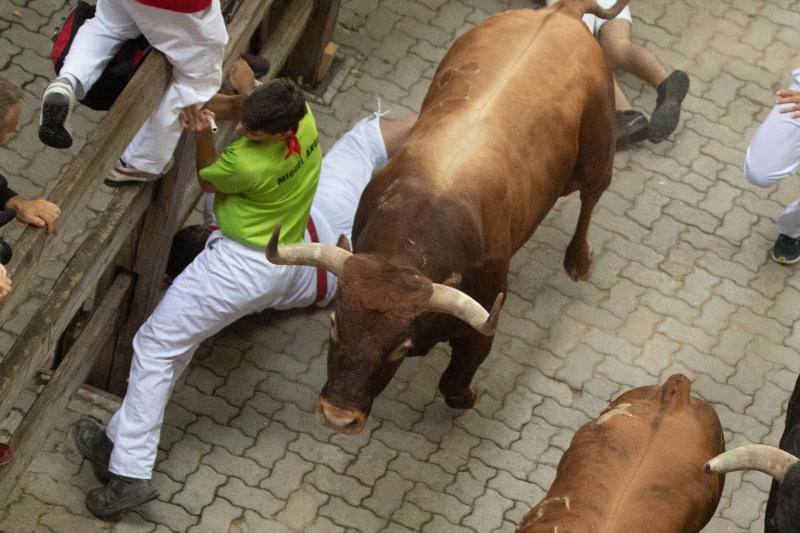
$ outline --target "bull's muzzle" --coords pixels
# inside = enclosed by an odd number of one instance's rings
[[[360,433],[366,424],[367,417],[365,413],[358,409],[343,409],[335,406],[324,397],[319,397],[316,408],[316,415],[319,422],[339,432],[349,435],[354,435]]]

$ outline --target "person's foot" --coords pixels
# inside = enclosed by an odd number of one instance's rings
[[[793,238],[784,234],[780,234],[773,247],[771,256],[774,261],[784,265],[791,265],[800,262],[800,238]]]
[[[242,53],[240,57],[246,62],[253,72],[256,79],[266,75],[269,71],[271,66],[269,59],[259,55],[246,53]]]
[[[43,97],[40,115],[38,136],[43,143],[54,148],[63,149],[69,148],[72,144],[73,140],[66,124],[75,102],[74,89],[68,80],[64,78],[57,78],[46,87]]]
[[[158,492],[153,486],[151,480],[131,478],[112,473],[109,481],[106,485],[90,490],[87,495],[85,503],[88,510],[95,516],[99,518],[110,518],[154,499],[158,496]]]
[[[629,144],[644,141],[648,136],[649,122],[643,113],[633,110],[627,110],[623,111],[617,111],[616,138],[618,144]]]
[[[161,174],[157,174],[143,171],[126,164],[121,158],[115,167],[105,179],[106,183],[112,186],[143,182],[150,182],[155,181],[161,178]]]
[[[690,81],[688,75],[683,71],[675,69],[657,88],[658,95],[656,107],[650,118],[649,140],[654,143],[659,143],[666,139],[676,128],[679,122],[681,107],[682,103],[688,92]]]
[[[71,431],[78,450],[83,457],[91,462],[96,477],[100,482],[105,483],[109,481],[111,474],[108,469],[108,465],[113,448],[113,444],[104,431],[95,421],[89,418],[81,418],[72,426]]]

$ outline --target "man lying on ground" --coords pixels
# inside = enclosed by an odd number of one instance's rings
[[[205,248],[173,282],[154,312],[139,330],[133,342],[134,354],[125,400],[104,432],[95,422],[84,418],[73,427],[73,435],[83,456],[91,460],[103,486],[90,491],[85,501],[89,510],[100,518],[114,515],[158,497],[151,481],[164,412],[174,383],[188,365],[199,344],[243,316],[268,308],[283,309],[329,304],[336,291],[337,278],[321,270],[299,266],[278,266],[265,261],[264,248],[277,223],[282,224],[280,244],[311,242],[336,243],[339,235],[350,236],[357,204],[376,167],[382,166],[404,142],[416,116],[397,121],[380,120],[378,113],[363,120],[339,140],[323,161],[314,119],[301,91],[290,81],[281,78],[256,89],[242,103],[237,126],[244,136],[232,144],[217,158],[209,126],[210,110],[189,110],[184,117],[187,126],[196,133],[198,179],[203,190],[215,192],[214,210],[220,229],[211,234]]]
[[[607,20],[588,14],[583,17],[583,21],[597,38],[614,70],[620,69],[633,74],[656,89],[657,93],[657,103],[649,121],[643,113],[632,109],[632,105],[615,80],[615,92],[617,112],[617,142],[622,143],[634,143],[648,139],[654,143],[660,143],[672,134],[678,125],[682,103],[688,92],[689,78],[685,72],[675,69],[670,74],[651,51],[631,40],[631,32],[632,20],[630,8],[626,7],[615,19]],[[610,8],[615,4],[616,0],[597,0],[601,8]],[[559,0],[547,0],[548,7]]]

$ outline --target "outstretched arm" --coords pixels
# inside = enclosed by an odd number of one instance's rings
[[[230,73],[228,78],[231,85],[237,94],[233,95],[228,95],[217,93],[204,107],[213,112],[217,120],[235,120],[239,117],[239,112],[244,101],[257,85],[257,81],[252,70],[244,59],[239,58],[235,63]]]

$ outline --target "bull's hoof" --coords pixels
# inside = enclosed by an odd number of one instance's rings
[[[470,387],[464,395],[460,396],[450,396],[444,395],[445,401],[448,406],[454,409],[468,409],[473,408],[480,398],[480,391],[474,387]]]
[[[585,249],[581,251],[575,251],[570,247],[567,251],[564,262],[564,267],[568,275],[574,281],[587,280],[593,261],[593,254],[591,250],[591,245],[587,245]]]

